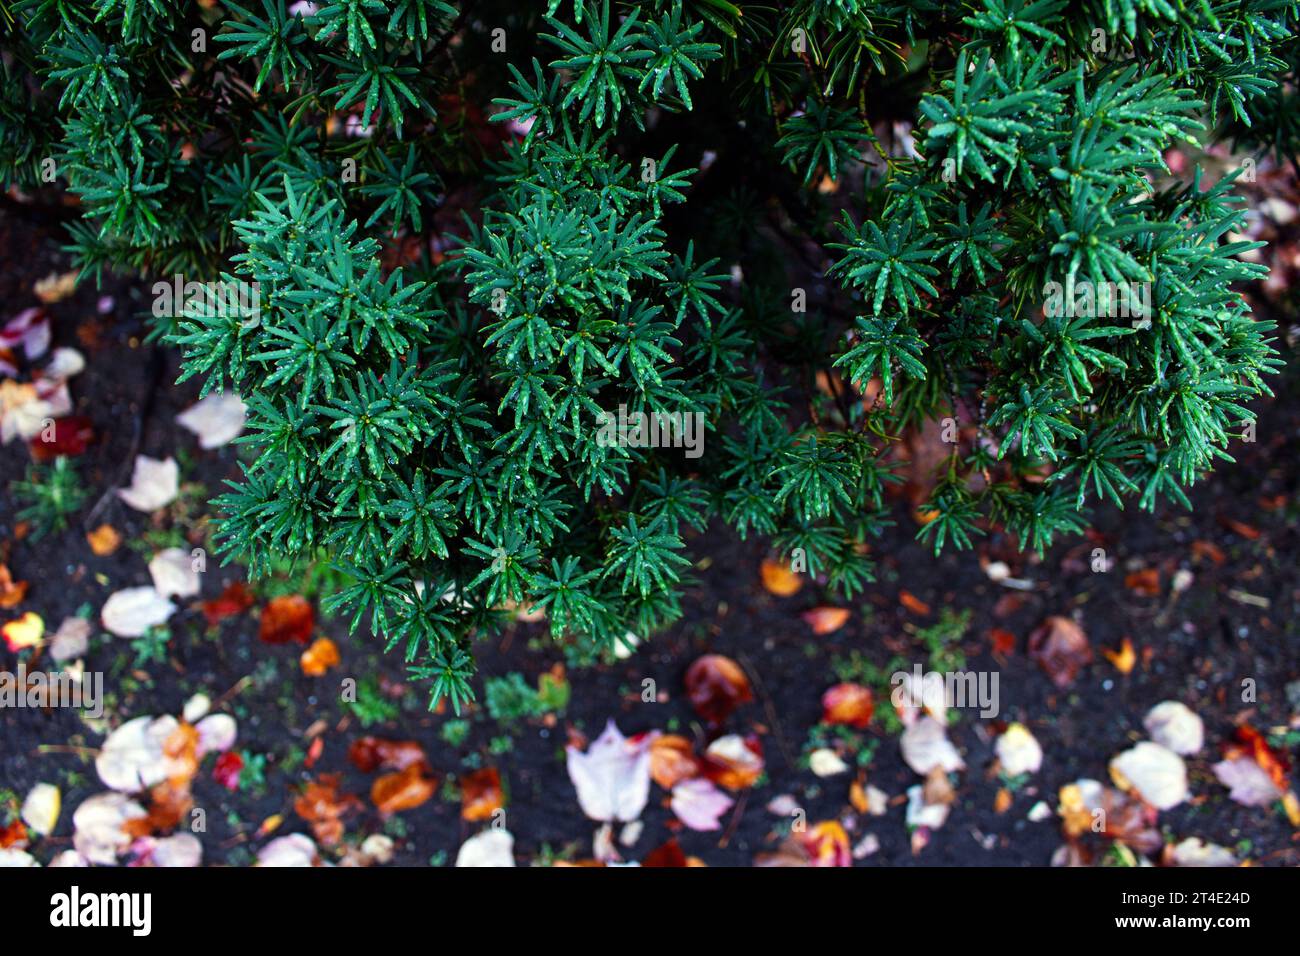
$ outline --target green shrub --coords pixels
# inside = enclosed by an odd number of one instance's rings
[[[326,602],[374,632],[457,706],[470,694],[472,637],[497,630],[515,605],[544,609],[552,633],[598,650],[675,620],[690,561],[687,540],[717,517],[743,535],[764,535],[837,592],[860,592],[873,578],[862,543],[883,527],[899,431],[938,418],[950,443],[919,532],[938,549],[1002,527],[1034,549],[1086,526],[1091,505],[1173,501],[1229,447],[1277,363],[1269,333],[1234,286],[1265,274],[1245,260],[1238,175],[1174,181],[1163,155],[1223,138],[1293,154],[1296,2],[984,0],[977,4],[811,0],[769,5],[696,0],[609,4],[338,0],[292,13],[283,0],[201,7],[152,0],[16,1],[19,26],[5,41],[0,155],[8,182],[32,191],[54,173],[82,202],[70,244],[87,272],[135,268],[151,279],[257,284],[257,300],[241,312],[185,292],[156,318],[157,334],[184,350],[185,376],[242,393],[250,410],[244,478],[220,499],[222,547],[259,573],[328,548],[350,581]],[[609,440],[616,412],[681,417],[676,448]]]

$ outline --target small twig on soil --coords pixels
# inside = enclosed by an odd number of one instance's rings
[[[737,800],[735,809],[729,822],[726,830],[717,844],[719,848],[725,848],[734,834],[747,802],[748,790],[741,792]]]
[[[40,754],[59,753],[71,753],[86,756],[98,756],[100,752],[99,748],[83,746],[71,745],[41,744],[37,746],[36,752]]]
[[[209,708],[210,712],[216,712],[230,699],[242,691],[249,684],[253,681],[253,675],[245,675],[216,701]]]
[[[756,687],[762,699],[765,713],[771,726],[779,747],[788,766],[792,768],[797,766],[797,761],[790,750],[782,730],[781,725],[771,698],[758,676],[758,672],[746,654],[740,653],[739,657],[752,682]]]

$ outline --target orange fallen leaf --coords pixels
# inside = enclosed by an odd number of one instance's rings
[[[340,656],[336,644],[328,638],[320,637],[315,640],[308,649],[303,652],[300,658],[301,670],[305,675],[315,677],[323,676],[329,669],[340,663]]]
[[[428,801],[435,793],[435,783],[433,779],[424,775],[421,767],[412,765],[399,772],[383,775],[376,779],[371,789],[371,800],[380,812],[386,815],[415,808]]]
[[[746,738],[733,734],[715,740],[707,749],[703,757],[703,767],[704,775],[721,786],[734,791],[751,788],[763,773],[765,765],[761,743],[757,737],[752,735]]]
[[[23,601],[28,589],[28,582],[24,581],[15,582],[7,565],[0,563],[0,608],[13,608]]]
[[[1229,529],[1238,535],[1249,540],[1256,540],[1261,537],[1262,532],[1253,526],[1235,519],[1223,519],[1223,524]]]
[[[1222,549],[1212,542],[1198,539],[1192,542],[1191,549],[1193,557],[1198,559],[1205,558],[1209,560],[1216,566],[1222,566],[1226,561],[1226,557]]]
[[[855,780],[851,783],[849,793],[849,802],[858,813],[867,813],[870,808],[870,801],[867,795],[866,790],[860,781]]]
[[[260,622],[259,637],[266,644],[281,644],[293,641],[306,645],[309,641],[314,627],[314,614],[310,603],[300,595],[289,595],[273,598],[262,611]]]
[[[846,682],[832,686],[824,693],[821,700],[823,710],[822,721],[827,724],[841,724],[861,729],[868,726],[874,711],[874,699],[871,689],[858,684]]]
[[[800,576],[792,571],[786,563],[770,559],[764,559],[761,564],[760,569],[761,579],[764,587],[769,593],[781,597],[788,597],[794,595],[802,588],[804,581]]]
[[[750,683],[743,669],[733,659],[717,654],[708,654],[702,656],[692,663],[685,676],[685,685],[690,701],[697,714],[707,721],[714,724],[722,722],[736,707],[753,699]]]
[[[86,537],[94,555],[102,557],[112,555],[120,546],[122,542],[122,536],[114,527],[107,523],[103,523],[92,531],[87,533]]]
[[[1157,597],[1160,593],[1160,578],[1158,570],[1153,568],[1148,568],[1132,572],[1124,578],[1125,587],[1137,594],[1150,597]]]
[[[1113,651],[1103,648],[1103,654],[1121,674],[1128,675],[1133,670],[1137,658],[1131,637],[1125,636],[1122,640],[1119,651]]]
[[[496,768],[487,767],[465,775],[460,780],[462,799],[461,818],[466,821],[475,822],[489,819],[504,805],[504,800],[499,773]]]
[[[1011,806],[1013,802],[1013,798],[1011,792],[1004,787],[999,789],[995,797],[994,805],[994,809],[997,814],[1004,814]]]
[[[815,634],[824,635],[832,633],[840,629],[848,621],[851,612],[846,608],[819,606],[801,614],[802,619],[809,625]]]
[[[258,828],[257,833],[258,837],[263,837],[278,829],[283,822],[283,816],[279,814],[275,814],[264,819]]]
[[[681,735],[665,734],[656,737],[650,745],[651,777],[660,786],[670,791],[679,782],[699,775],[701,767],[695,755],[690,741]]]
[[[339,793],[340,774],[323,774],[307,784],[294,803],[294,810],[303,819],[309,823],[318,842],[327,846],[336,845],[341,839],[344,832],[343,817],[362,808],[361,801],[353,794]]]
[[[907,610],[917,615],[922,616],[928,615],[932,612],[929,605],[906,590],[901,590],[899,594],[899,601]]]

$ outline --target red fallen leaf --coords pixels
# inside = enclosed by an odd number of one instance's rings
[[[26,846],[28,842],[28,835],[26,827],[21,819],[14,819],[6,828],[0,828],[0,849],[18,848],[20,849]]]
[[[702,765],[703,775],[717,784],[733,791],[747,789],[755,784],[763,772],[765,764],[761,742],[754,734],[745,738],[732,734],[715,740],[707,749],[703,757]]]
[[[53,421],[52,426],[29,441],[29,447],[33,459],[39,462],[48,462],[59,456],[78,456],[83,454],[94,439],[93,422],[86,416],[67,416]]]
[[[464,821],[474,822],[490,819],[503,805],[504,800],[499,773],[496,768],[487,767],[462,776],[460,783],[462,794],[461,816]]]
[[[427,758],[420,744],[414,741],[403,741],[366,736],[354,740],[348,749],[348,759],[362,772],[369,773],[381,768],[387,770],[403,770],[411,766],[419,766],[428,771]]]
[[[314,626],[314,614],[310,603],[300,595],[274,597],[262,610],[260,624],[259,637],[262,642],[275,645],[293,642],[309,644]]]
[[[241,773],[244,765],[243,759],[239,753],[234,751],[228,751],[219,757],[213,769],[213,778],[221,785],[232,791],[238,791],[240,784]]]
[[[920,616],[930,615],[931,611],[930,605],[916,597],[907,590],[901,590],[899,594],[899,601],[909,611]]]
[[[436,790],[435,782],[432,778],[425,776],[421,767],[417,765],[412,765],[399,772],[383,775],[376,779],[371,789],[371,800],[382,814],[386,815],[418,807],[429,800]]]
[[[816,867],[852,867],[852,857],[848,834],[838,821],[831,820],[818,823],[807,831],[801,841],[810,858],[809,865]]]
[[[1236,534],[1249,540],[1256,540],[1261,537],[1262,532],[1253,526],[1235,519],[1225,518],[1220,520],[1224,526]]]
[[[736,707],[753,699],[749,680],[740,665],[730,658],[716,654],[708,654],[699,658],[688,668],[685,678],[685,686],[695,712],[711,724],[721,723]]]
[[[993,628],[990,632],[992,653],[1004,655],[1014,653],[1016,644],[1016,636],[1011,632],[1001,628]]]
[[[309,769],[312,768],[319,759],[323,751],[324,744],[324,740],[323,736],[317,736],[308,747],[304,761],[304,766]]]
[[[832,686],[823,695],[821,701],[823,710],[822,721],[827,724],[841,724],[862,729],[868,726],[874,711],[874,699],[871,689],[858,684],[846,682]]]
[[[843,627],[850,617],[850,611],[846,608],[822,606],[811,609],[801,614],[802,619],[809,625],[815,634],[822,635],[833,633]]]
[[[1160,593],[1160,578],[1158,570],[1153,568],[1149,568],[1130,573],[1125,577],[1124,582],[1126,588],[1140,595],[1150,597],[1157,597]]]
[[[215,626],[223,619],[243,612],[253,605],[254,600],[243,582],[237,581],[226,586],[220,596],[202,603],[202,609],[209,626]]]
[[[689,866],[688,860],[681,848],[676,837],[671,837],[664,844],[648,853],[641,863],[642,868],[649,867],[668,868],[673,867],[684,868]]]
[[[339,789],[341,774],[323,774],[315,780],[309,782],[294,803],[295,812],[304,820],[311,824],[311,828],[318,841],[323,845],[330,846],[337,844],[344,834],[342,818],[349,813],[360,810],[363,805],[355,794],[340,794]]]
[[[1220,547],[1212,542],[1200,539],[1192,541],[1191,550],[1193,557],[1199,559],[1204,558],[1209,560],[1216,566],[1222,566],[1226,561],[1226,556]]]
[[[1290,788],[1288,777],[1290,768],[1287,758],[1270,747],[1264,736],[1247,723],[1237,728],[1234,734],[1234,742],[1225,747],[1225,756],[1228,760],[1238,756],[1249,756],[1268,774],[1280,791],[1287,792]]]
[[[666,734],[656,737],[650,745],[651,765],[651,777],[660,786],[670,791],[679,782],[700,775],[700,763],[694,754],[690,741],[680,735]]]
[[[1030,658],[1039,664],[1058,688],[1065,688],[1072,683],[1080,670],[1092,661],[1093,653],[1086,634],[1073,620],[1060,616],[1050,616],[1028,636],[1028,650]]]

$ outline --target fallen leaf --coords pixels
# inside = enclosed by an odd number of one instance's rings
[[[133,793],[148,789],[170,777],[182,774],[186,767],[167,752],[168,740],[181,724],[172,716],[153,717],[145,715],[127,721],[110,733],[101,746],[95,762],[98,775],[106,787],[125,793]]]
[[[28,583],[24,581],[14,582],[12,575],[7,565],[0,563],[0,608],[6,609],[15,607],[23,601],[28,589]]]
[[[1016,645],[1016,636],[1010,631],[1000,628],[994,628],[990,630],[991,646],[991,652],[997,655],[1007,655],[1014,653]]]
[[[94,554],[101,557],[108,556],[114,553],[121,546],[122,536],[110,524],[104,523],[92,531],[87,533],[86,538]]]
[[[753,697],[749,681],[743,669],[733,660],[720,654],[707,654],[694,661],[685,674],[685,686],[692,705],[698,715],[712,724],[718,724],[725,720],[740,704],[752,701]]]
[[[1240,755],[1216,763],[1211,768],[1220,783],[1229,788],[1229,797],[1239,804],[1255,807],[1268,806],[1280,798],[1283,792],[1275,783],[1270,775],[1249,756]]]
[[[41,642],[45,629],[44,622],[40,615],[32,611],[28,611],[18,618],[5,623],[0,629],[9,650],[15,653],[29,648],[38,646]]]
[[[869,725],[874,711],[874,699],[872,691],[868,688],[856,683],[845,682],[833,686],[823,693],[821,701],[823,723],[835,725],[840,724],[862,729]]]
[[[820,822],[809,829],[800,841],[811,859],[809,865],[816,867],[845,867],[852,866],[852,858],[849,838],[847,833],[839,822],[834,820]]]
[[[61,273],[51,273],[35,283],[33,290],[37,297],[45,304],[53,304],[61,301],[72,295],[76,288],[79,271],[74,269]]]
[[[1154,742],[1180,755],[1196,754],[1202,748],[1204,740],[1204,729],[1202,719],[1183,703],[1176,701],[1164,701],[1151,709],[1144,718],[1144,726]]]
[[[1125,576],[1124,584],[1127,589],[1141,596],[1156,597],[1160,595],[1160,576],[1158,570],[1153,568],[1148,568],[1135,571]]]
[[[513,836],[505,829],[490,827],[468,839],[459,849],[455,867],[512,867],[516,866],[513,854]]]
[[[1111,775],[1120,790],[1134,789],[1144,801],[1161,810],[1169,810],[1188,798],[1188,785],[1186,767],[1181,757],[1161,745],[1148,741],[1143,741],[1112,759],[1110,766]]]
[[[305,645],[309,643],[314,627],[314,613],[307,599],[299,595],[288,595],[273,598],[263,609],[260,617],[259,638],[264,643],[278,645],[293,641]]]
[[[566,747],[566,767],[584,813],[592,820],[629,822],[639,817],[649,797],[651,736],[643,734],[630,738],[625,738],[611,718],[601,735],[590,746],[585,753],[571,744]]]
[[[148,567],[156,591],[165,598],[174,596],[183,598],[195,596],[200,592],[200,580],[195,564],[195,560],[188,551],[177,547],[161,550],[150,561]]]
[[[1092,651],[1087,637],[1081,627],[1071,619],[1060,616],[1050,616],[1030,634],[1028,641],[1028,651],[1030,658],[1038,663],[1058,688],[1065,688],[1073,682],[1081,669],[1092,661]]]
[[[1176,866],[1211,867],[1233,867],[1238,865],[1238,861],[1231,851],[1221,846],[1212,843],[1206,844],[1199,836],[1185,839],[1171,848],[1169,852],[1169,861]]]
[[[59,788],[52,784],[42,782],[34,785],[23,802],[20,815],[23,822],[40,836],[48,836],[53,832],[59,816],[61,807],[61,796]]]
[[[790,597],[797,593],[803,587],[804,579],[790,569],[789,565],[785,562],[765,558],[760,565],[760,574],[763,586],[770,593],[779,597]]]
[[[371,788],[371,800],[380,812],[385,815],[416,808],[429,800],[436,791],[435,780],[424,775],[423,768],[414,764],[398,772],[382,775],[375,780]]]
[[[763,772],[765,763],[761,744],[756,736],[742,737],[735,733],[717,739],[711,743],[704,753],[702,767],[705,776],[729,790],[736,791],[753,787]]]
[[[1043,757],[1043,749],[1026,726],[1014,721],[996,741],[995,750],[1003,771],[1009,776],[1013,777],[1029,773],[1035,773],[1040,769]]]
[[[331,668],[338,665],[341,659],[336,645],[330,638],[320,637],[313,641],[309,648],[303,652],[300,658],[300,666],[303,673],[308,676],[316,677],[323,676]]]
[[[936,767],[941,767],[946,773],[964,769],[964,763],[959,753],[946,736],[946,726],[928,715],[921,717],[903,732],[900,738],[900,746],[904,760],[915,772],[923,776]]]
[[[216,762],[213,769],[213,778],[220,785],[233,792],[238,792],[244,763],[243,758],[236,752],[230,751],[221,755]]]
[[[388,770],[403,770],[411,766],[422,766],[428,768],[427,757],[421,745],[413,740],[399,740],[367,736],[355,739],[348,748],[348,760],[362,772],[369,773],[381,768]]]
[[[713,831],[721,828],[720,817],[734,804],[733,800],[715,786],[712,781],[702,778],[696,778],[680,782],[672,790],[670,805],[674,814],[689,828],[698,831]]]
[[[850,768],[846,762],[832,749],[823,747],[815,750],[809,755],[809,767],[813,774],[821,778],[829,777],[848,772]]]
[[[135,510],[148,513],[155,511],[173,502],[179,494],[179,469],[174,459],[157,460],[139,454],[135,460],[131,486],[117,490],[118,497]]]
[[[833,633],[843,627],[849,619],[851,612],[846,608],[821,606],[809,610],[801,614],[802,619],[807,623],[815,635],[824,635]]]
[[[310,867],[319,865],[320,861],[316,845],[306,834],[290,834],[272,840],[258,852],[256,865],[260,867]]]
[[[246,408],[239,396],[229,391],[208,395],[176,417],[176,422],[199,437],[200,448],[213,449],[227,444],[240,434],[246,421]]]
[[[906,590],[901,590],[899,594],[899,602],[909,611],[919,616],[925,616],[931,614],[931,609],[929,605]]]
[[[89,637],[92,629],[90,621],[82,617],[71,616],[65,618],[49,641],[49,651],[53,660],[60,663],[82,657],[88,650]]]
[[[491,819],[495,813],[503,807],[504,799],[499,772],[496,768],[486,767],[464,775],[459,779],[462,798],[461,819],[473,822]]]
[[[73,815],[73,844],[78,854],[91,864],[111,866],[116,864],[118,854],[127,851],[132,839],[126,828],[129,822],[146,816],[146,812],[141,805],[124,794],[117,792],[106,792],[89,797],[80,804]]]
[[[226,586],[219,597],[202,603],[202,610],[209,626],[215,626],[223,619],[243,612],[253,605],[254,599],[242,581],[236,581]]]
[[[142,586],[120,590],[111,594],[100,611],[101,624],[111,633],[120,637],[138,637],[144,634],[148,629],[165,623],[176,610],[175,606],[152,586]]]
[[[29,439],[29,449],[34,460],[41,462],[49,462],[58,457],[74,457],[83,455],[95,438],[93,425],[89,417],[73,415],[57,418],[43,428],[40,434]]]
[[[655,783],[667,790],[671,790],[682,781],[699,775],[701,769],[699,760],[695,756],[690,741],[680,735],[664,734],[655,737],[650,747],[651,759],[651,776]]]
[[[1120,650],[1112,651],[1107,648],[1102,648],[1102,653],[1121,675],[1127,675],[1131,673],[1137,661],[1137,657],[1133,643],[1130,637],[1126,636],[1122,639]]]
[[[337,774],[323,774],[308,783],[294,802],[295,813],[310,824],[318,841],[327,846],[333,846],[341,840],[344,832],[343,817],[362,808],[361,801],[353,794],[339,793],[341,776]]]
[[[665,843],[648,853],[641,863],[642,868],[684,868],[691,865],[681,848],[676,837],[671,837]]]

